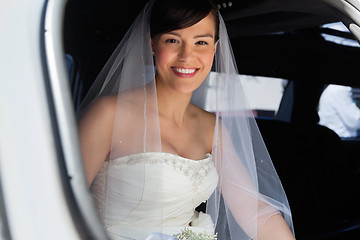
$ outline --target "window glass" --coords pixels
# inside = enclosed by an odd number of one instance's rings
[[[244,75],[239,75],[239,81],[238,83],[242,85],[243,91],[245,92],[248,103],[254,113],[255,117],[268,117],[273,118],[278,110],[284,91],[284,89],[288,81],[280,78],[267,77]],[[211,112],[215,109],[214,107],[215,93],[214,89],[215,83],[215,77],[216,73],[211,72],[210,77],[210,82],[208,88],[206,105],[206,109]]]
[[[346,86],[330,84],[324,90],[320,98],[318,112],[320,119],[319,123],[331,129],[335,132],[341,137],[346,138],[351,138],[359,136],[360,123],[360,114],[359,101],[360,93],[359,89],[353,88]]]
[[[335,22],[337,23],[332,23],[323,25],[320,27],[326,31],[325,32],[321,34],[324,39],[328,41],[333,42],[337,44],[354,47],[360,47],[359,43],[354,39],[350,32],[342,22]],[[330,30],[329,32],[325,30]],[[331,30],[335,30],[333,31],[332,32]]]

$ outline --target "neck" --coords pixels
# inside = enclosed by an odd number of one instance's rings
[[[157,82],[156,83],[157,96],[158,104],[158,108],[160,117],[162,117],[168,120],[172,121],[176,124],[180,126],[182,125],[187,111],[190,104],[192,93],[180,93],[167,86],[165,86]]]

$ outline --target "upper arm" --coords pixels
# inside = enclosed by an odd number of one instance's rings
[[[100,169],[110,151],[115,110],[116,102],[116,98],[112,97],[102,97],[95,101],[84,114],[81,118],[78,125],[81,148],[86,175],[89,186]]]
[[[218,170],[219,178],[219,187],[222,195],[233,216],[237,222],[249,236],[254,236],[257,231],[268,218],[270,216],[276,212],[276,211],[263,197],[259,191],[257,179],[257,170],[255,169],[254,156],[251,156],[241,150],[242,148],[245,152],[245,147],[251,147],[251,145],[247,146],[240,143],[241,139],[234,139],[222,120],[219,120],[218,138],[217,143],[223,151],[222,153],[216,156],[217,160],[215,163]],[[256,219],[257,225],[254,225],[254,219]],[[234,140],[236,145],[239,149],[235,149]],[[244,159],[250,159],[247,161]]]

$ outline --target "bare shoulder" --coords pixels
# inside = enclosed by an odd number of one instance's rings
[[[192,112],[201,123],[206,125],[207,126],[211,127],[215,127],[216,119],[216,115],[198,107],[195,105],[191,104],[192,110]]]
[[[88,118],[95,119],[103,119],[103,120],[107,118],[113,117],[115,112],[116,106],[116,96],[112,95],[113,96],[107,96],[101,97],[95,100],[84,113],[81,118],[81,119],[80,123],[84,121],[88,120]]]
[[[117,96],[115,95],[112,95],[108,96],[104,96],[97,99],[94,103],[92,107],[98,110],[106,112],[113,112],[115,109],[117,100]]]
[[[122,107],[125,108],[129,107],[130,108],[135,108],[138,106],[143,107],[143,104],[145,100],[144,95],[145,97],[144,91],[144,87],[137,87],[139,88],[135,88],[119,93],[117,100],[117,104]]]
[[[92,115],[92,117],[101,118],[105,118],[114,117],[114,116],[117,106],[123,107],[124,108],[129,107],[133,107],[135,104],[136,99],[139,99],[136,97],[139,93],[139,90],[136,89],[132,90],[126,91],[120,94],[111,95],[105,96],[100,97],[93,102],[91,106],[87,109],[84,115],[84,117],[89,116],[87,115]]]
[[[107,96],[105,97],[101,97],[94,101],[82,115],[78,124],[78,128],[81,141],[86,145],[90,145],[86,143],[89,139],[99,139],[102,137],[106,139],[110,138],[112,129],[113,128],[114,118],[116,106],[116,97],[112,96]]]
[[[199,130],[201,131],[203,136],[207,139],[208,139],[209,144],[212,144],[212,141],[215,129],[216,121],[216,115],[200,108],[194,105],[191,105],[193,115],[196,120],[198,129]]]

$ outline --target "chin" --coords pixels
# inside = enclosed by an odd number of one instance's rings
[[[175,90],[180,93],[187,94],[192,93],[200,87],[201,83],[199,84],[183,84],[175,86],[174,87]]]
[[[179,88],[181,89],[177,88],[176,91],[177,92],[178,92],[182,94],[188,94],[192,93],[197,89],[191,88]]]

